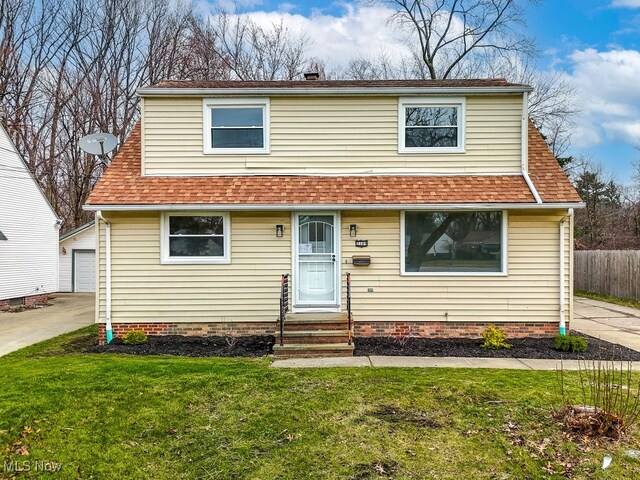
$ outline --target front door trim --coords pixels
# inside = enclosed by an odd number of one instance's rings
[[[341,216],[339,211],[293,211],[291,224],[293,225],[291,242],[293,283],[292,287],[292,313],[317,312],[340,312],[342,295],[341,276]],[[335,255],[336,259],[335,264],[335,274],[336,304],[324,306],[313,306],[300,304],[298,300],[298,281],[299,277],[298,258],[299,249],[298,245],[299,227],[299,217],[304,215],[332,215],[334,218],[334,235]]]

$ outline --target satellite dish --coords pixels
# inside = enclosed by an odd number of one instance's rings
[[[117,139],[114,135],[107,133],[96,133],[94,134],[86,135],[79,140],[79,147],[87,153],[95,155],[103,155],[115,149],[118,143]]]

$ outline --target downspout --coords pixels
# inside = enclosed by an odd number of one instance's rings
[[[105,274],[106,280],[106,297],[105,301],[106,315],[106,323],[105,327],[106,333],[106,340],[108,344],[113,340],[113,335],[111,319],[111,223],[103,217],[101,211],[96,211],[96,218],[105,222],[105,240],[106,250],[105,254],[106,260],[106,270]]]
[[[559,237],[560,241],[559,256],[559,312],[560,316],[559,323],[559,335],[566,335],[565,292],[565,223],[566,219],[572,217],[574,209],[570,208],[567,215],[566,215],[560,220],[559,227]]]
[[[522,112],[521,123],[521,169],[522,175],[526,183],[536,202],[541,205],[542,201],[529,175],[528,166],[528,131],[529,127],[528,108],[528,93],[524,91],[523,96]]]

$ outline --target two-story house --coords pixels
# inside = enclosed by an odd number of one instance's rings
[[[551,335],[568,328],[572,313],[572,212],[582,202],[527,115],[528,86],[493,80],[398,81],[168,81],[140,90],[143,116],[89,198],[86,208],[98,212],[98,320],[103,338],[107,322],[118,336],[131,329],[142,329],[152,334],[279,334],[280,304],[290,304],[276,351],[327,354],[351,353],[350,339],[365,336],[478,336],[489,323],[503,327],[508,336]]]

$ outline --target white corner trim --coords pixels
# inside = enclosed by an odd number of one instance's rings
[[[528,93],[524,91],[523,96],[522,108],[521,129],[521,169],[523,173],[528,173]]]
[[[203,98],[203,133],[202,142],[203,154],[208,155],[266,155],[270,153],[270,99],[266,97],[258,98]],[[211,107],[221,106],[229,108],[238,107],[254,107],[262,109],[263,117],[263,148],[214,148],[211,144]]]
[[[522,110],[521,127],[521,167],[522,175],[537,204],[543,204],[542,200],[534,184],[529,175],[528,166],[528,93],[524,91],[523,96]]]

